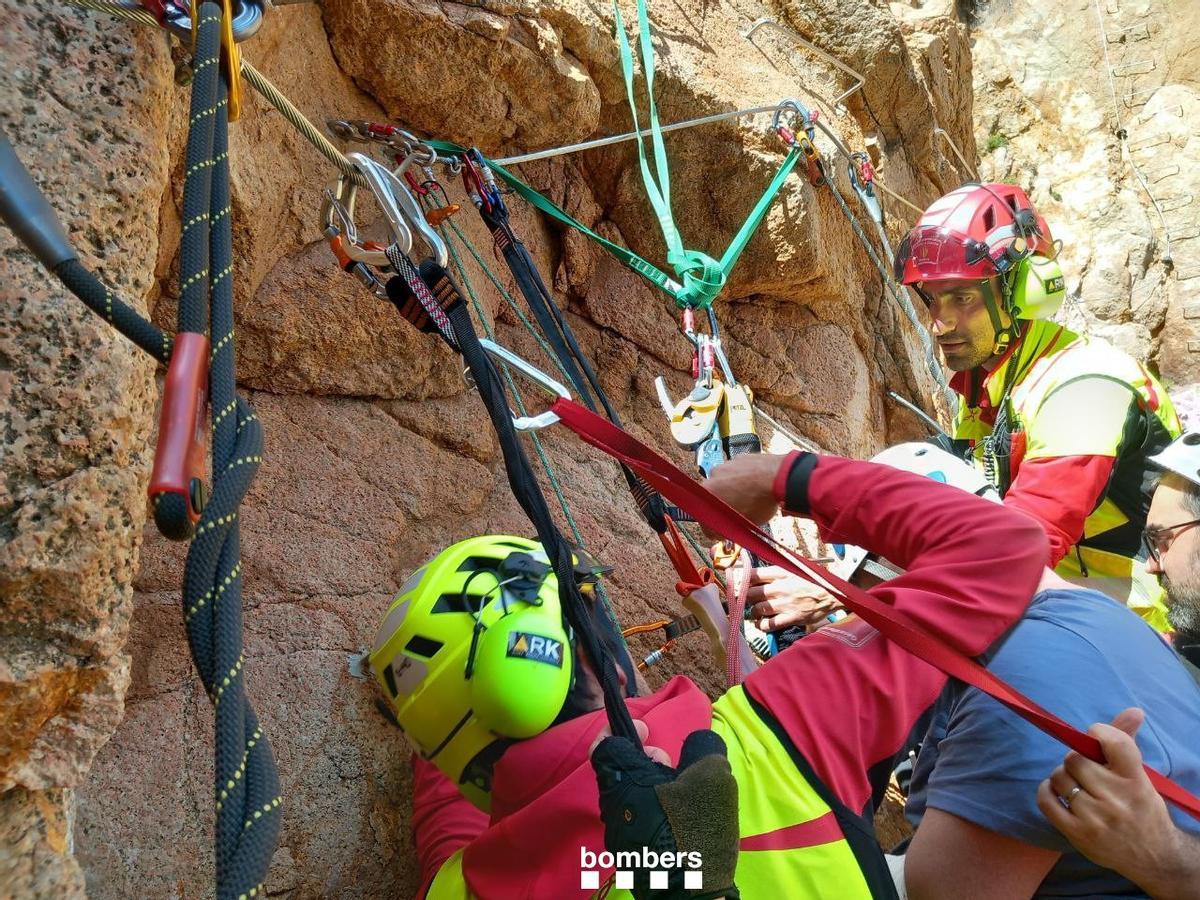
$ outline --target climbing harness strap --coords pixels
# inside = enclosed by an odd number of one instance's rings
[[[430,321],[434,324],[439,334],[452,349],[458,349],[457,338],[442,301],[446,303],[461,302],[456,292],[443,288],[441,297],[435,297],[433,292],[414,263],[393,242],[385,251],[388,259],[403,284],[417,301]],[[389,281],[389,296],[404,315],[405,311],[393,296],[394,291]],[[406,313],[405,317],[424,330],[419,322]],[[441,274],[448,278],[443,269]]]
[[[1104,761],[1099,742],[1035,703],[970,658],[912,624],[885,603],[861,589],[834,576],[818,564],[794,556],[763,531],[644,444],[574,402],[560,397],[549,407],[559,420],[587,443],[627,464],[666,498],[689,511],[704,527],[726,536],[773,565],[830,589],[845,606],[898,646],[952,676],[992,696],[1032,724],[1093,761]],[[1149,766],[1144,767],[1158,794],[1200,820],[1200,799]]]
[[[493,237],[494,246],[504,258],[519,290],[538,323],[559,366],[587,407],[595,412],[597,400],[609,419],[620,425],[620,418],[603,389],[594,369],[581,348],[568,322],[551,295],[526,247],[512,228],[508,209],[479,152],[473,149],[464,154],[463,181],[468,193]],[[662,536],[666,525],[661,499],[623,465],[622,473],[637,506],[651,528]]]

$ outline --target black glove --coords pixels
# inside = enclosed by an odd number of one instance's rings
[[[607,737],[592,753],[592,764],[598,778],[601,817],[605,826],[605,846],[611,853],[635,853],[641,860],[644,848],[658,855],[673,853],[675,864],[649,867],[669,873],[667,890],[650,891],[648,868],[635,868],[633,894],[639,900],[653,896],[662,900],[739,897],[734,881],[739,841],[737,785],[728,762],[724,741],[710,729],[690,733],[682,748],[678,770],[654,761],[624,737]],[[685,888],[685,872],[702,870],[703,887]]]

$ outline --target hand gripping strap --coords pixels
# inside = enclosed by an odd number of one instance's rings
[[[569,400],[557,399],[551,408],[561,421],[583,440],[626,464],[670,501],[685,510],[702,525],[741,545],[764,561],[822,585],[840,597],[842,604],[900,647],[950,675],[987,693],[1045,732],[1091,760],[1104,763],[1098,740],[1076,729],[1011,687],[974,661],[908,622],[903,616],[867,592],[837,578],[817,564],[783,552],[767,534],[660,455],[604,419]],[[1147,765],[1144,769],[1158,793],[1200,821],[1200,798]]]

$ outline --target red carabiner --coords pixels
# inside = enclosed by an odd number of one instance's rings
[[[429,193],[430,189],[421,185],[411,173],[406,171],[404,174],[404,178],[411,190],[419,196],[423,197]],[[396,162],[402,162],[401,156],[395,156]]]
[[[207,335],[191,332],[176,333],[174,347],[165,380],[154,465],[148,494],[156,509],[165,495],[174,494],[182,498],[187,514],[187,523],[159,523],[160,529],[168,539],[183,540],[190,537],[207,501],[204,481],[208,428],[207,421],[209,362],[209,341]]]
[[[465,191],[475,204],[487,212],[491,212],[492,206],[488,198],[486,187],[475,163],[469,157],[464,155],[462,159],[463,163],[462,175]]]

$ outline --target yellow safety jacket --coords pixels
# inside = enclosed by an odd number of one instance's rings
[[[1004,497],[1024,463],[1073,456],[1110,456],[1115,462],[1108,486],[1098,505],[1085,518],[1082,537],[1054,570],[1066,579],[1101,591],[1130,606],[1160,631],[1167,629],[1165,595],[1156,578],[1146,572],[1141,535],[1157,474],[1145,461],[1181,433],[1181,425],[1164,387],[1139,362],[1103,341],[1084,338],[1051,321],[1032,321],[1010,355],[989,374],[978,370],[958,374],[952,383],[964,399],[954,424],[953,437],[969,443],[979,464]],[[1040,485],[1048,492],[1062,492],[1065,504],[1070,502],[1071,483]]]
[[[740,687],[734,687],[714,703],[711,728],[724,739],[739,792],[739,828],[742,839],[734,878],[743,900],[826,898],[853,900],[896,896],[894,885],[870,824],[844,806],[823,784],[777,722]],[[425,896],[430,900],[473,900],[462,871],[463,854],[461,849],[443,864]],[[632,897],[629,891],[602,888],[598,894],[615,899]],[[564,896],[574,895],[574,890],[564,890]]]

